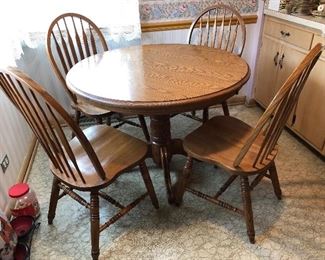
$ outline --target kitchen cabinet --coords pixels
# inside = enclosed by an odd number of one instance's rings
[[[291,128],[295,132],[301,137],[306,140],[311,144],[319,151],[325,156],[325,60],[319,60],[312,71],[308,80],[299,98],[295,113],[295,119],[294,123]]]
[[[258,71],[256,75],[255,92],[255,98],[263,107],[267,107],[270,102],[275,94],[275,89],[277,88],[276,84],[278,72],[278,60],[280,53],[280,46],[279,42],[272,38],[265,36],[263,39],[263,45],[260,51],[260,56],[258,64]]]
[[[278,90],[294,69],[300,62],[313,45],[319,42],[325,43],[325,39],[311,29],[277,18],[266,16],[263,31],[261,46],[259,53],[254,91],[254,98],[262,107],[266,108]],[[311,73],[301,94],[297,104],[287,123],[288,127],[320,153],[325,156],[325,52],[319,60]]]

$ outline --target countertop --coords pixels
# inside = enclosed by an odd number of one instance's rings
[[[291,22],[314,29],[319,31],[324,38],[325,36],[325,17],[301,15],[299,14],[287,14],[267,9],[264,9],[264,14]]]

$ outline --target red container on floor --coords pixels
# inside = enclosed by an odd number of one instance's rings
[[[18,243],[15,249],[14,256],[14,260],[25,260],[29,259],[29,249],[27,245],[23,243]]]
[[[11,208],[11,212],[14,217],[21,216],[33,216],[31,217],[36,218],[38,217],[40,213],[40,209],[39,204],[34,191],[31,189],[27,183],[19,183],[14,185],[9,189],[8,193],[11,198],[15,200],[15,203],[13,203],[14,207],[15,208]]]
[[[14,250],[16,246],[17,242],[17,236],[13,228],[12,228],[5,215],[0,211],[0,259],[3,260],[12,260],[13,258]]]
[[[34,218],[31,216],[19,216],[10,221],[10,223],[12,227],[16,233],[18,237],[19,238],[23,237],[29,234],[29,233],[32,229],[34,225]]]

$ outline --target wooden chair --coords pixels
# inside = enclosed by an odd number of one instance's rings
[[[246,30],[243,18],[233,7],[223,4],[217,4],[203,10],[192,23],[190,27],[187,42],[194,45],[201,45],[213,48],[224,50],[235,54],[241,56],[245,45],[246,37]],[[229,115],[229,111],[226,99],[222,104],[224,115]],[[209,116],[208,112],[208,108],[203,108],[203,122],[207,121]],[[200,121],[202,120],[195,116],[195,111],[192,111],[192,115],[184,115]]]
[[[275,194],[281,200],[281,192],[276,167],[274,161],[278,151],[277,142],[283,129],[296,105],[300,93],[310,72],[320,56],[322,49],[321,44],[317,44],[297,67],[282,86],[254,128],[240,120],[230,116],[217,116],[209,120],[185,138],[183,144],[184,148],[188,155],[187,161],[184,168],[182,176],[179,180],[176,189],[176,202],[180,205],[185,190],[190,192],[215,204],[245,216],[248,237],[251,243],[255,243],[255,234],[253,220],[250,191],[256,186],[263,177],[267,177],[271,179]],[[193,162],[193,158],[216,165],[230,174],[229,178],[216,194],[212,196],[203,193],[188,187],[188,181]],[[239,175],[243,204],[243,209],[237,208],[218,198]],[[249,184],[248,176],[255,176],[255,179]]]
[[[101,108],[96,107],[77,98],[77,96],[68,89],[65,80],[66,75],[73,65],[85,58],[108,50],[108,46],[102,33],[95,23],[86,17],[82,15],[74,13],[64,13],[53,20],[48,30],[47,37],[47,54],[55,73],[64,87],[65,90],[72,102],[72,106],[75,111],[75,119],[78,124],[82,113],[86,116],[95,118],[100,123],[102,123],[102,118],[107,116],[109,125],[110,123],[110,116],[115,115],[123,122],[117,125],[118,126],[124,123],[128,123],[137,126],[137,124],[129,120],[124,119],[120,114],[111,112]],[[140,125],[147,141],[150,142],[150,137],[143,115],[138,115]]]
[[[50,168],[53,175],[53,181],[48,216],[48,223],[52,224],[55,214],[58,200],[67,194],[90,210],[90,222],[92,255],[92,259],[98,259],[99,253],[99,233],[123,216],[149,194],[155,208],[159,207],[157,198],[146,165],[145,160],[148,150],[147,144],[116,129],[105,125],[98,125],[92,126],[82,131],[79,126],[60,105],[57,101],[50,96],[42,87],[21,72],[15,69],[0,72],[0,85],[9,98],[24,117],[30,126],[50,159]],[[101,190],[113,183],[120,174],[138,165],[147,190],[148,191],[126,206],[124,206]],[[99,212],[99,196],[118,208],[119,212],[105,223],[100,225]],[[74,132],[75,136],[70,142],[65,135],[62,123]],[[90,193],[90,202],[88,202],[74,190]]]

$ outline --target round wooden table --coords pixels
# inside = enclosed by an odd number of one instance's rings
[[[212,48],[200,46],[175,44],[163,44],[159,45],[145,45],[113,50],[87,58],[76,64],[67,74],[66,81],[69,89],[80,97],[95,105],[112,111],[129,114],[137,114],[150,116],[151,156],[156,163],[162,167],[164,171],[168,199],[171,203],[173,199],[172,185],[170,177],[169,162],[173,154],[184,154],[181,140],[171,138],[170,125],[170,115],[183,112],[204,108],[221,102],[235,94],[249,78],[250,72],[248,65],[243,59],[231,53]]]

